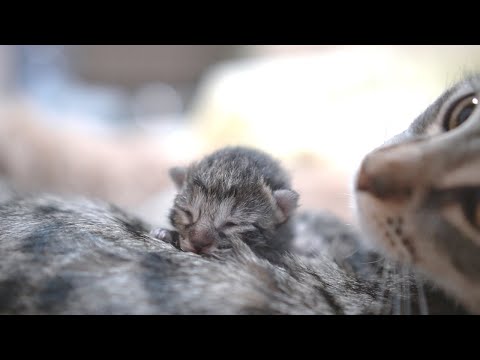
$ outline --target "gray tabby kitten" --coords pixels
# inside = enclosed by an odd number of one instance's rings
[[[178,190],[169,218],[176,231],[172,232],[165,229],[155,229],[152,233],[155,237],[178,245],[182,250],[203,254],[224,255],[226,250],[231,249],[231,237],[238,237],[250,246],[254,252],[273,261],[283,252],[291,250],[292,236],[290,217],[296,208],[298,201],[298,194],[291,189],[290,179],[287,173],[278,162],[265,153],[255,149],[237,146],[223,148],[207,156],[200,161],[187,167],[178,167],[171,169],[170,174]]]

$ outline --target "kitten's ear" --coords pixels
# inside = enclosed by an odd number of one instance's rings
[[[280,211],[279,222],[283,222],[287,220],[297,207],[298,205],[299,194],[292,190],[283,189],[272,192]]]
[[[185,181],[187,173],[187,168],[185,167],[174,167],[170,169],[169,170],[169,174],[175,185],[177,189],[180,189]]]

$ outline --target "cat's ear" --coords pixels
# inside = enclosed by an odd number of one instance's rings
[[[273,191],[273,195],[279,209],[278,219],[280,223],[285,222],[291,215],[298,206],[299,194],[292,190],[283,189],[279,190]]]
[[[187,168],[185,167],[174,167],[170,169],[169,170],[169,174],[175,185],[177,189],[180,189],[183,185],[185,181],[187,173]]]

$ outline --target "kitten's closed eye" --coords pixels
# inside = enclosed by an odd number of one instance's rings
[[[469,119],[469,118],[475,109],[478,103],[478,97],[474,94],[470,94],[463,97],[459,100],[454,103],[447,112],[443,123],[443,127],[445,131],[451,130],[459,126]]]
[[[182,209],[182,210],[185,214],[191,223],[193,222],[193,214],[188,210],[186,210]]]
[[[171,221],[174,223],[180,224],[183,226],[187,228],[195,224],[195,220],[192,211],[184,207],[176,206],[173,211],[172,214]],[[173,221],[174,217],[177,220]]]
[[[239,225],[233,222],[229,221],[230,222],[225,222],[227,223],[223,224],[222,228],[231,228]]]
[[[231,221],[227,221],[218,228],[216,229],[219,235],[223,238],[227,237],[226,236],[225,231],[230,231],[239,226],[240,225],[236,223]]]
[[[235,232],[241,234],[250,233],[254,232],[258,234],[262,234],[264,229],[260,227],[255,224],[253,224],[246,222],[240,222],[226,221],[223,225],[216,229],[218,233],[221,237],[225,237],[226,233],[230,233]]]

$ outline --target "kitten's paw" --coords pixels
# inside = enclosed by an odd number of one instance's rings
[[[177,247],[178,247],[178,233],[174,231],[172,231],[162,228],[156,228],[151,231],[150,234],[152,236],[167,243],[171,244]]]

